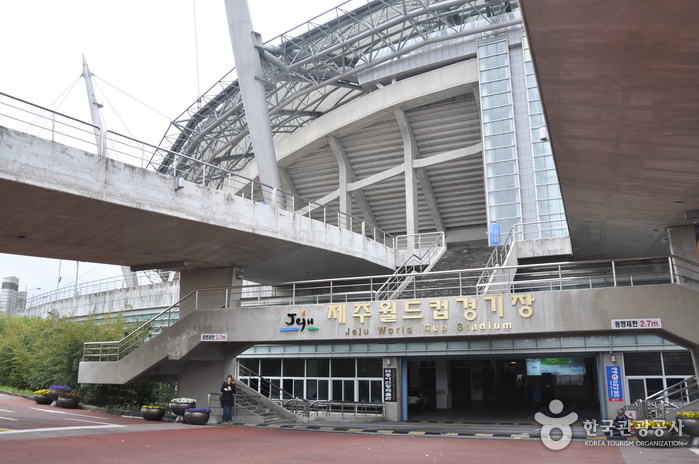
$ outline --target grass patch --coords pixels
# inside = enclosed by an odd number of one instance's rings
[[[0,384],[0,390],[15,393],[17,393],[29,395],[33,395],[33,391],[31,390],[20,389],[18,388]]]

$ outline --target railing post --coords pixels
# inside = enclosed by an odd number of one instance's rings
[[[613,278],[613,283],[614,287],[617,287],[617,281],[615,265],[615,261],[613,261],[611,262]]]
[[[670,283],[675,284],[675,283],[679,283],[679,281],[676,282],[675,269],[674,261],[672,256],[668,256],[668,262],[670,277]]]

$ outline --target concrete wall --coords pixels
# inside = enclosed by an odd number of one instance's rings
[[[146,309],[152,309],[157,310],[166,308],[179,301],[179,282],[166,282],[157,284],[137,286],[89,294],[55,301],[27,308],[23,314],[33,317],[80,317],[95,314],[102,314],[121,311],[128,312]]]

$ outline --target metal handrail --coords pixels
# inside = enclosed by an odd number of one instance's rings
[[[695,401],[699,400],[699,377],[694,376],[680,381],[656,393],[649,396],[643,400],[638,400],[633,404],[636,414],[637,420],[666,420],[666,415],[676,412],[685,406]]]
[[[569,235],[567,225],[567,221],[564,219],[535,222],[519,223],[513,225],[507,237],[505,244],[494,246],[491,254],[485,266],[487,270],[483,272],[479,278],[479,285],[482,289],[487,286],[488,281],[492,278],[498,267],[504,265],[511,248],[516,241],[525,239],[525,234],[530,234],[535,233],[535,237],[527,237],[526,240],[530,240],[553,237],[543,237],[543,232],[562,231],[566,233],[554,235],[554,237],[563,237]],[[552,224],[563,224],[556,228],[545,228],[547,224],[554,225]]]
[[[16,121],[38,129],[34,135],[41,138],[47,130],[51,141],[58,142],[92,153],[176,178],[182,177],[203,187],[224,189],[232,195],[263,203],[265,198],[273,198],[275,207],[356,233],[389,247],[393,245],[393,236],[378,227],[363,220],[311,200],[272,187],[216,165],[123,135],[88,123],[0,92],[0,121]],[[164,169],[159,165],[152,162],[154,152],[177,158],[177,163]],[[36,121],[43,121],[45,125],[39,125]]]
[[[310,401],[305,399],[299,398],[284,390],[279,386],[259,374],[237,362],[236,363],[236,377],[238,381],[243,383],[255,391],[260,395],[265,397],[291,412],[300,416],[308,417],[310,413]],[[252,386],[253,380],[257,387]]]
[[[424,266],[429,266],[433,264],[433,259],[439,250],[444,249],[445,236],[444,232],[397,236],[395,239],[394,249],[398,250],[405,249],[409,249],[422,250],[422,240],[432,238],[426,251],[420,255],[413,253],[377,291],[375,298],[381,300],[399,290],[401,286],[408,283],[415,272],[415,267]],[[403,248],[403,240],[405,243],[405,248]]]

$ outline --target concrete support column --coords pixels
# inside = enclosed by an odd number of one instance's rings
[[[222,371],[223,363],[221,360],[213,361],[198,360],[198,361],[187,363],[182,369],[178,379],[178,384],[180,396],[196,399],[198,408],[203,408],[210,407],[213,411],[210,417],[210,422],[220,422],[220,415],[216,414],[220,405],[218,398],[218,394],[221,384],[225,380],[225,376]],[[209,394],[211,394],[211,401],[209,404]]]
[[[699,264],[699,256],[695,229],[694,225],[690,225],[686,226],[669,228],[667,231],[671,254],[695,263]]]
[[[451,372],[449,368],[449,360],[438,360],[435,362],[436,374],[436,409],[448,409],[452,407],[451,376]]]
[[[237,308],[239,305],[243,281],[243,270],[236,267],[228,267],[230,268],[209,269],[182,271],[180,274],[180,298],[183,298],[195,290],[204,289],[220,288],[221,290],[202,291],[197,298],[197,304],[199,308],[210,309]],[[184,315],[181,308],[180,318]]]
[[[671,254],[678,257],[693,263],[699,264],[699,246],[697,243],[697,232],[694,224],[685,226],[669,228],[667,231]],[[675,270],[680,278],[686,278],[681,282],[685,285],[699,291],[699,276],[699,272],[688,264],[686,265],[679,264]],[[699,375],[699,358],[697,345],[690,347],[695,373],[695,375]]]
[[[242,97],[260,179],[260,182],[274,189],[280,189],[281,184],[277,165],[260,56],[255,46],[262,46],[262,41],[253,30],[249,7],[246,0],[226,0],[225,3],[235,64]],[[278,198],[272,198],[272,191],[264,191],[264,197],[267,204],[278,206]]]
[[[413,162],[419,155],[417,144],[415,140],[405,112],[398,108],[394,108],[394,113],[403,137],[405,178],[405,185],[406,223],[406,232],[408,236],[413,236],[418,233],[418,210],[417,201],[418,179],[414,169]],[[410,245],[408,249],[412,248]]]
[[[351,195],[348,189],[348,184],[354,180],[354,174],[350,164],[345,150],[340,140],[336,137],[330,136],[328,140],[338,163],[338,182],[340,211],[344,216],[339,218],[338,223],[341,228],[349,228],[347,217],[351,215],[351,210],[352,204]]]

